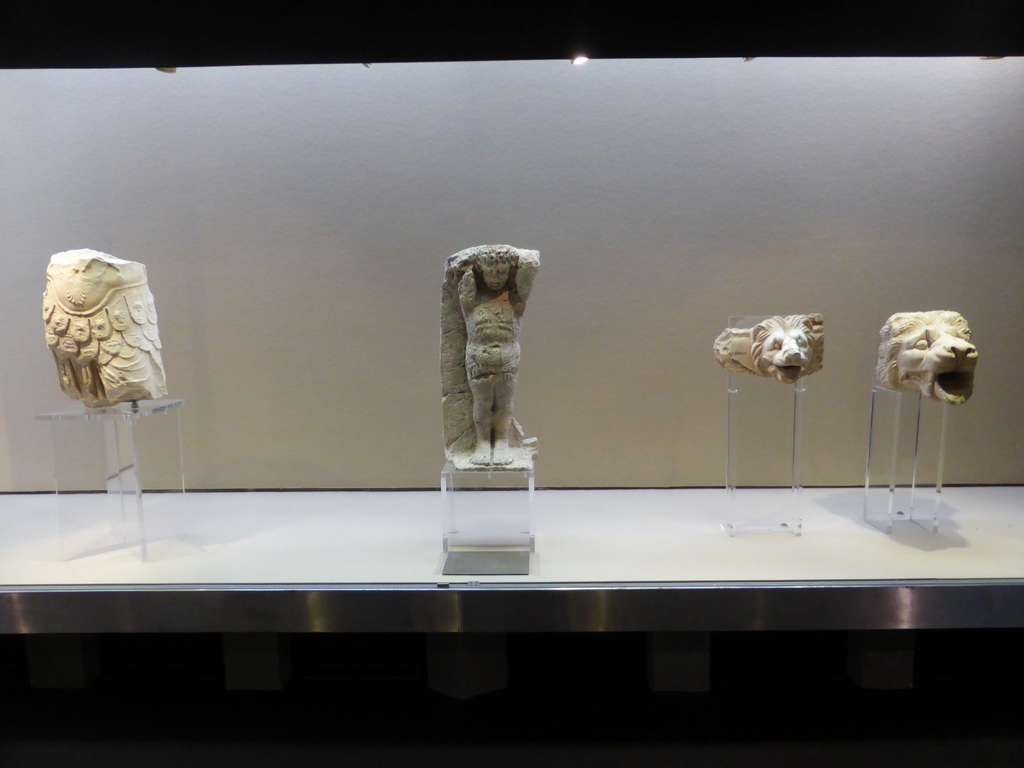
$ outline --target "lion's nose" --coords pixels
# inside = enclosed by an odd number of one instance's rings
[[[977,357],[977,352],[976,347],[972,345],[951,344],[946,347],[946,351],[959,360],[969,357]]]

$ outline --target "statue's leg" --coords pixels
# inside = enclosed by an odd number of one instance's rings
[[[62,384],[62,388],[65,392],[78,390],[77,385],[77,381],[73,369],[72,363],[65,358],[58,357],[59,374]]]
[[[473,397],[473,414],[477,440],[475,451],[470,460],[472,464],[485,465],[492,464],[492,451],[491,438],[493,421],[492,416],[492,410],[494,399],[494,386],[490,379],[487,379],[474,379],[470,381],[470,386]]]
[[[78,373],[82,391],[96,397],[97,391],[96,381],[92,375],[93,369],[91,365],[79,366]]]
[[[515,375],[507,374],[499,377],[494,386],[492,422],[494,438],[493,463],[497,465],[507,465],[513,462],[513,456],[509,446],[509,433],[512,415],[513,398],[515,386]]]

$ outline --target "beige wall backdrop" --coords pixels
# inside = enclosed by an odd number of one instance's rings
[[[52,488],[50,431],[34,415],[75,405],[61,393],[43,338],[40,303],[47,258],[56,251],[87,247],[146,263],[157,305],[171,395],[188,400],[182,415],[186,479],[191,488],[346,487],[436,487],[442,460],[437,356],[439,293],[444,257],[467,246],[499,242],[541,250],[542,267],[525,320],[516,417],[540,442],[538,483],[548,486],[707,486],[724,482],[725,375],[711,357],[711,343],[729,315],[822,312],[827,326],[826,368],[812,378],[807,483],[856,485],[863,479],[871,375],[880,324],[895,310],[957,309],[969,319],[981,355],[973,400],[952,414],[947,481],[955,483],[1024,483],[1023,356],[1013,349],[1024,334],[1024,60],[928,59],[626,61],[415,64],[184,69],[170,76],[152,70],[0,71],[0,292],[0,491]]]

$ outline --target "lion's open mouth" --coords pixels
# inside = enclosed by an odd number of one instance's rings
[[[788,383],[794,381],[799,377],[802,370],[801,366],[777,366],[777,369],[780,375],[781,380]]]
[[[950,400],[960,400],[970,395],[973,388],[973,372],[955,371],[937,375],[935,381],[935,387]]]

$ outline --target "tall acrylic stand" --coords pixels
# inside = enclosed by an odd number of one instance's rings
[[[923,530],[934,534],[937,530],[940,513],[948,405],[927,401],[920,393],[894,391],[876,384],[872,388],[871,417],[865,483],[864,520],[888,534]]]
[[[40,414],[36,418],[50,422],[53,442],[56,497],[62,559],[68,560],[126,547],[144,561],[180,551],[180,546],[159,547],[159,553],[154,553],[154,545],[172,542],[183,534],[181,495],[184,491],[179,414],[184,400],[163,399],[123,403],[113,406]],[[143,473],[143,457],[151,462]],[[171,493],[155,493],[156,488]]]
[[[723,529],[731,536],[744,533],[783,532],[802,535],[802,413],[806,396],[806,380],[801,378],[789,386],[770,378],[727,372],[727,423],[726,518]],[[731,327],[745,327],[745,318],[730,318]]]
[[[534,551],[534,535],[532,523],[532,508],[535,485],[535,471],[533,467],[518,469],[456,469],[450,461],[443,466],[441,486],[444,503],[443,562],[442,575],[527,575],[530,571],[531,555]]]

